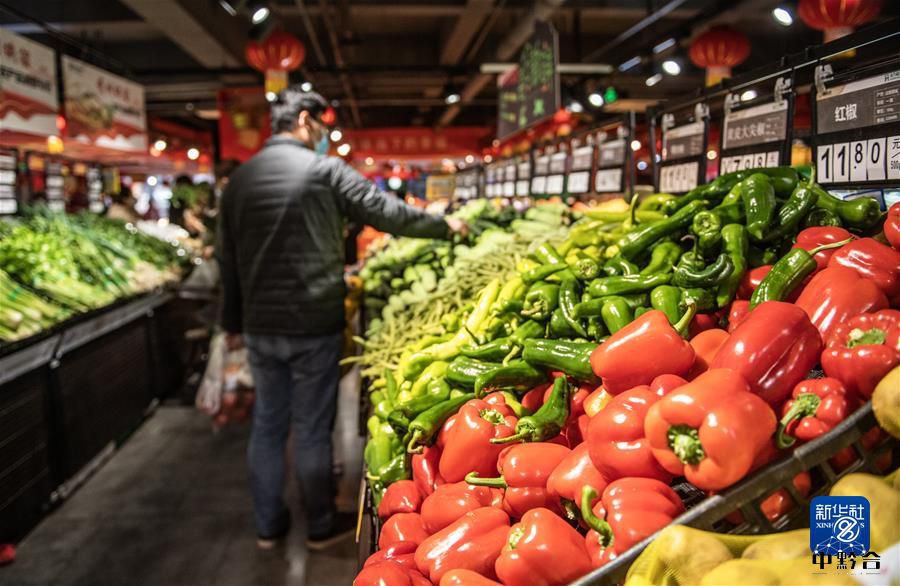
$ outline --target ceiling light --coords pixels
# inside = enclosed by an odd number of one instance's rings
[[[167,143],[164,139],[159,139],[154,142],[154,148],[159,151],[164,151],[167,147]]]
[[[196,160],[199,158],[200,154],[199,150],[196,148],[192,147],[187,150],[187,155],[188,159],[192,160]]]
[[[707,151],[706,156],[708,160],[714,160],[717,158],[718,154],[715,150],[711,150]]]
[[[270,15],[270,10],[266,3],[259,1],[248,4],[248,11],[252,24],[257,25],[263,23]]]
[[[163,152],[159,150],[152,146],[151,146],[149,150],[149,153],[154,157],[160,157],[162,153]]]
[[[155,176],[148,176],[146,179],[146,183],[147,185],[152,187],[157,185],[158,181],[157,177]]]
[[[278,99],[276,98],[278,97],[276,93],[271,91],[269,91],[265,93],[265,97],[268,102],[274,102]]]
[[[460,102],[461,98],[459,93],[455,91],[452,91],[445,96],[445,103],[448,105],[452,105]]]
[[[584,111],[583,105],[577,100],[573,98],[569,98],[565,103],[565,107],[569,112],[574,113],[580,113]]]
[[[787,27],[792,25],[794,20],[790,10],[785,7],[780,6],[773,9],[772,14],[775,20],[781,25]]]
[[[403,181],[400,177],[396,176],[390,176],[387,181],[388,187],[393,190],[398,190],[402,187]]]
[[[602,107],[604,104],[604,97],[599,92],[595,91],[590,93],[588,97],[588,101],[593,107],[598,108]]]
[[[641,149],[642,145],[642,144],[639,140],[635,139],[636,140],[632,140],[630,144],[631,148],[633,151],[637,151]]]
[[[343,157],[348,155],[351,151],[351,147],[349,143],[343,143],[337,147],[337,154]]]
[[[228,0],[219,0],[220,5],[229,15],[233,17],[237,15],[237,11],[235,9]]]
[[[640,64],[642,60],[640,56],[636,56],[619,65],[618,68],[620,72],[624,72],[635,67]]]
[[[750,101],[756,98],[758,95],[757,90],[750,89],[743,92],[740,96],[741,101]]]
[[[676,42],[675,38],[670,38],[653,47],[653,53],[657,54],[661,53],[674,46]]]
[[[370,166],[374,164],[374,162],[375,162],[373,157],[366,157],[365,162],[366,165]]]
[[[650,77],[645,80],[645,84],[649,87],[651,87],[655,85],[661,81],[663,77],[662,74],[657,73]]]
[[[312,83],[308,82],[310,81],[306,81],[302,83],[301,82],[300,88],[302,91],[307,92],[312,91],[313,87]]]
[[[491,155],[486,155],[483,160],[484,160],[485,163],[489,163],[492,162],[493,158]]]
[[[342,139],[343,135],[341,130],[337,129],[333,129],[330,134],[330,138],[332,142],[338,142]]]
[[[470,164],[474,163],[474,159],[475,160],[473,155],[470,154],[465,156],[465,162],[468,164]]]
[[[604,102],[610,104],[618,100],[619,95],[615,87],[610,86],[605,89],[603,96]]]
[[[678,61],[672,59],[668,59],[662,63],[662,68],[665,73],[669,75],[676,76],[681,73],[681,67]]]
[[[637,162],[637,169],[642,171],[647,169],[648,165],[649,164],[645,161],[642,160]]]

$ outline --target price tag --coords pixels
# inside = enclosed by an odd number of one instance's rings
[[[816,171],[816,181],[821,184],[834,183],[834,176],[833,172],[834,164],[834,150],[833,145],[820,145],[817,150]]]
[[[850,148],[849,143],[842,143],[834,145],[834,182],[847,182],[849,179],[849,168],[850,156],[849,152]]]
[[[572,194],[580,194],[587,193],[590,188],[590,171],[577,171],[569,174],[568,181],[568,192]]]
[[[18,208],[17,201],[14,199],[2,199],[0,202],[0,214],[12,214],[16,212]]]
[[[850,181],[858,182],[867,180],[867,168],[866,164],[867,158],[867,141],[854,141],[850,143],[850,171],[849,175]]]
[[[560,174],[558,175],[552,175],[546,178],[546,193],[550,195],[560,195],[564,192],[565,176]]]
[[[90,202],[89,210],[94,213],[100,213],[104,211],[104,207],[103,203],[98,201]]]
[[[50,210],[56,212],[61,212],[65,211],[65,203],[61,201],[49,201],[47,205]]]
[[[620,192],[622,188],[622,168],[599,169],[595,175],[595,192],[600,193]]]
[[[877,181],[886,179],[885,164],[886,145],[887,139],[885,138],[867,140],[866,151],[866,172],[868,180]]]
[[[529,180],[518,180],[515,185],[515,195],[517,196],[524,197],[529,195]]]
[[[531,185],[531,193],[535,195],[542,195],[546,193],[547,181],[546,177],[540,176],[542,177],[533,177]]]
[[[857,141],[821,144],[817,146],[816,161],[817,181],[822,184],[841,183],[860,183],[896,179],[900,179],[900,136],[893,136]]]
[[[9,170],[0,170],[0,185],[12,185],[16,183],[16,175],[15,171]]]
[[[892,136],[887,139],[887,179],[900,179],[900,136]]]
[[[660,171],[660,192],[683,193],[689,191],[698,185],[699,162],[689,162],[680,164],[663,167]]]
[[[515,195],[516,185],[514,181],[506,181],[503,185],[503,196],[507,197],[511,197]]]

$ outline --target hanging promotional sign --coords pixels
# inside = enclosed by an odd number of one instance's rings
[[[662,133],[662,151],[661,162],[658,166],[658,190],[667,193],[684,193],[698,186],[706,175],[706,159],[705,152],[708,144],[709,120],[709,111],[705,104],[697,103],[694,109],[692,121],[676,126],[674,113],[664,113],[661,119]]]
[[[56,123],[58,110],[55,54],[51,49],[0,28],[0,132],[18,132],[39,136],[49,136],[58,134]]]
[[[63,55],[62,60],[63,86],[65,99],[66,135],[80,143],[116,150],[129,151],[143,151],[147,149],[147,143],[144,88],[140,85],[76,59]]]
[[[721,174],[755,168],[770,167],[789,164],[792,138],[793,104],[792,80],[786,77],[777,79],[771,100],[754,106],[741,108],[741,98],[736,92],[725,97],[724,107],[725,111],[719,157]]]

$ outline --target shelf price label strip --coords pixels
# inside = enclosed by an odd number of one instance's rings
[[[741,109],[735,109],[740,103],[739,93],[728,94],[725,98],[723,127],[720,138],[719,175],[736,171],[790,164],[792,136],[794,96],[792,90],[792,78],[783,76],[775,82],[772,101]]]
[[[657,191],[676,194],[688,192],[706,180],[706,152],[708,144],[709,124],[709,111],[705,103],[699,103],[695,105],[693,121],[676,127],[674,113],[664,113],[661,118],[662,128],[662,156],[658,168]]]
[[[835,75],[830,64],[818,64],[815,72],[812,144],[817,183],[834,188],[880,187],[900,186],[900,67],[895,59],[889,69],[877,74],[863,77],[861,72],[850,71]]]

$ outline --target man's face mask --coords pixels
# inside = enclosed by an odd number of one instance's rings
[[[316,132],[321,134],[320,138],[315,142],[314,149],[317,154],[324,155],[328,152],[330,144],[328,136],[328,131],[326,126],[317,120],[315,120],[315,123],[311,126],[315,128]]]

